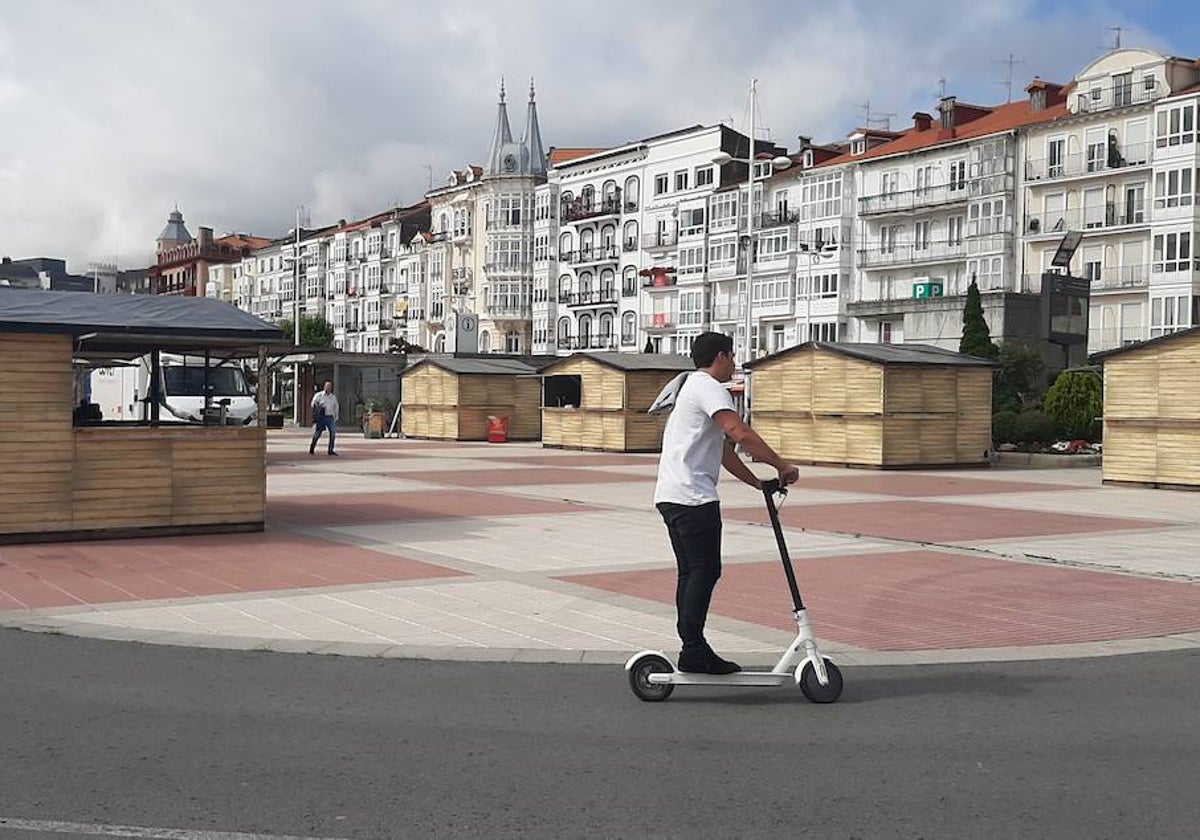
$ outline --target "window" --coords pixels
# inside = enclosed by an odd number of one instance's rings
[[[705,266],[705,249],[703,245],[688,247],[681,247],[678,254],[677,267],[678,276],[684,276],[702,274]]]
[[[894,195],[898,191],[899,177],[898,172],[893,171],[881,174],[881,185],[880,194],[884,196]]]
[[[546,262],[549,258],[548,235],[539,235],[534,238],[534,246],[533,257],[536,262]]]
[[[811,296],[819,298],[834,298],[838,296],[839,284],[839,274],[835,272],[825,272],[827,273],[814,274],[811,279],[812,283]]]
[[[674,175],[676,191],[685,191],[688,189],[689,181],[689,173],[686,171],[677,171]]]
[[[714,172],[713,167],[712,166],[697,168],[695,171],[694,183],[697,188],[712,185],[714,182]]]
[[[884,344],[891,344],[893,335],[893,326],[892,322],[883,322],[880,324],[879,343]]]
[[[1195,104],[1188,104],[1158,111],[1157,118],[1156,145],[1159,148],[1188,144],[1195,142]]]
[[[764,305],[769,306],[786,304],[790,302],[793,293],[791,281],[786,278],[777,278],[760,280],[756,278],[753,285],[753,301],[756,306]]]
[[[924,192],[931,188],[933,184],[933,165],[926,165],[917,168],[916,175],[916,191],[919,193]]]
[[[814,323],[810,325],[811,332],[810,340],[816,341],[835,342],[838,340],[838,323]]]
[[[660,174],[655,177],[654,186],[654,195],[661,195],[667,193],[669,188],[669,176],[666,174]]]
[[[856,139],[852,141],[851,148],[851,154],[855,156],[864,154],[866,150],[866,143],[865,139]]]
[[[622,314],[621,323],[621,343],[624,345],[631,345],[635,343],[636,339],[636,314],[631,311],[627,311]]]
[[[1133,101],[1133,91],[1132,72],[1117,74],[1113,76],[1113,95],[1114,99],[1113,103],[1114,107],[1121,107],[1131,105]]]
[[[1007,232],[1010,226],[1005,215],[1005,199],[999,198],[972,204],[968,210],[968,236],[976,237]],[[961,235],[958,241],[961,242]]]
[[[951,246],[961,245],[963,241],[964,216],[953,216],[948,219],[947,230],[947,244]]]
[[[963,159],[950,162],[949,171],[949,190],[952,192],[964,190],[966,186],[967,160]]]
[[[703,323],[704,292],[700,290],[684,292],[680,295],[679,322],[680,326],[697,326]]]
[[[629,297],[638,295],[638,286],[637,271],[634,267],[630,266],[624,269],[622,277],[622,296]]]
[[[1064,173],[1066,145],[1066,138],[1056,138],[1047,141],[1047,176],[1052,178],[1061,177]]]
[[[814,176],[805,178],[801,188],[800,199],[800,216],[802,220],[811,220],[841,215],[842,174],[836,173]]]
[[[739,195],[735,192],[728,192],[712,196],[710,207],[710,231],[716,231],[734,229],[738,226],[737,212]]]
[[[703,235],[705,222],[705,211],[704,207],[698,207],[696,208],[686,209],[681,211],[679,219],[680,230],[678,234],[682,237]]]
[[[1190,297],[1185,295],[1175,295],[1151,299],[1151,322],[1150,337],[1154,338],[1186,328],[1190,325]]]
[[[997,289],[1003,286],[1003,257],[997,256],[967,260],[967,274],[975,279],[980,290]]]
[[[1191,231],[1155,235],[1153,241],[1153,264],[1152,269],[1154,273],[1185,271],[1192,270]]]
[[[1192,206],[1200,186],[1200,170],[1188,168],[1157,172],[1155,176],[1155,207],[1159,209]]]
[[[714,270],[733,267],[736,263],[737,251],[737,241],[727,241],[710,245],[709,250],[709,263],[710,269]]]
[[[757,242],[756,262],[770,262],[781,259],[786,259],[790,249],[790,231],[786,228],[773,230],[761,236]]]
[[[915,236],[914,241],[914,250],[928,250],[931,244],[932,222],[928,220],[916,222],[914,232]]]

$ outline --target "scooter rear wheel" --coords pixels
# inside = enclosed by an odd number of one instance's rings
[[[833,703],[838,699],[843,689],[843,680],[840,670],[830,659],[824,657],[824,663],[829,683],[823,685],[819,682],[814,665],[811,661],[806,661],[801,672],[800,688],[806,698],[815,703]]]
[[[660,702],[665,700],[671,695],[675,686],[669,683],[658,684],[649,682],[649,675],[655,673],[670,673],[674,671],[672,664],[663,657],[655,655],[648,655],[638,660],[628,671],[629,684],[634,694],[640,699],[647,702]]]

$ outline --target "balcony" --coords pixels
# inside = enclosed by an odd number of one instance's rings
[[[923,247],[912,245],[896,245],[885,251],[878,248],[860,249],[858,253],[860,267],[864,268],[955,261],[966,258],[967,250],[965,243],[931,243]]]
[[[514,320],[523,321],[531,319],[532,306],[528,303],[522,304],[497,303],[485,305],[483,315],[494,320]]]
[[[965,180],[954,185],[943,185],[904,191],[859,197],[859,213],[865,216],[892,213],[907,213],[922,209],[966,203],[968,196]]]
[[[618,349],[615,337],[611,335],[601,335],[591,336],[587,335],[577,336],[570,339],[570,349],[579,350],[610,351]]]
[[[1152,147],[1150,143],[1131,144],[1121,150],[1115,142],[1110,142],[1105,146],[1097,146],[1087,152],[1067,154],[1060,157],[1026,160],[1025,165],[1025,178],[1030,181],[1051,180],[1097,175],[1116,170],[1148,165]]]
[[[1148,223],[1145,203],[1141,201],[1129,201],[1119,204],[1112,201],[1104,204],[1056,211],[1049,213],[1027,214],[1025,218],[1024,231],[1030,236],[1047,235],[1060,235],[1068,230],[1083,231]]]
[[[1092,278],[1091,283],[1092,292],[1117,292],[1147,288],[1149,283],[1151,265],[1147,264],[1101,268],[1100,277]]]
[[[674,247],[677,243],[678,238],[676,230],[642,234],[642,248],[646,250],[665,249]]]
[[[674,289],[677,284],[677,277],[672,274],[657,274],[643,278],[642,288],[652,292],[657,291],[668,291]]]
[[[592,247],[582,248],[576,251],[568,252],[562,256],[559,260],[575,266],[604,263],[609,262],[618,262],[619,254],[615,245],[601,245]]]
[[[1073,114],[1092,113],[1109,109],[1150,103],[1164,96],[1168,92],[1154,79],[1152,88],[1146,88],[1143,80],[1135,85],[1131,80],[1127,83],[1075,92]]]
[[[678,326],[678,312],[656,312],[642,314],[640,317],[641,328],[647,332],[666,331],[675,330]]]
[[[1147,339],[1147,329],[1142,325],[1122,327],[1089,327],[1088,346],[1088,352],[1098,352],[1137,343]]]
[[[792,224],[799,221],[800,215],[798,211],[783,211],[760,214],[755,223],[758,229],[764,229]]]
[[[563,202],[561,210],[561,218],[566,222],[580,222],[610,216],[619,216],[622,211],[622,205],[619,189],[616,194],[586,202],[581,198]]]
[[[528,261],[517,261],[494,262],[486,263],[483,268],[488,275],[518,275],[527,276],[532,274],[532,263]]]
[[[711,320],[714,322],[727,322],[740,321],[743,317],[744,310],[740,303],[727,303],[723,304],[713,304],[711,312]]]
[[[588,290],[574,292],[564,296],[568,306],[576,307],[587,306],[615,306],[617,302],[617,294],[615,288],[610,289]]]

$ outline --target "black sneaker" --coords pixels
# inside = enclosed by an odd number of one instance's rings
[[[339,456],[339,453],[338,453],[334,451],[329,451],[328,454],[330,456]]]
[[[736,663],[723,659],[710,649],[691,651],[681,651],[678,662],[679,671],[684,672],[721,675],[735,673],[741,670],[740,666]]]

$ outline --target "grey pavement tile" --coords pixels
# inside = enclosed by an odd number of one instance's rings
[[[1200,554],[1195,550],[1200,541],[1200,528],[1178,528],[1166,531],[1109,532],[1105,533],[989,541],[978,545],[988,551],[1041,558],[1101,569],[1122,571],[1140,575],[1174,576],[1200,581]]]

